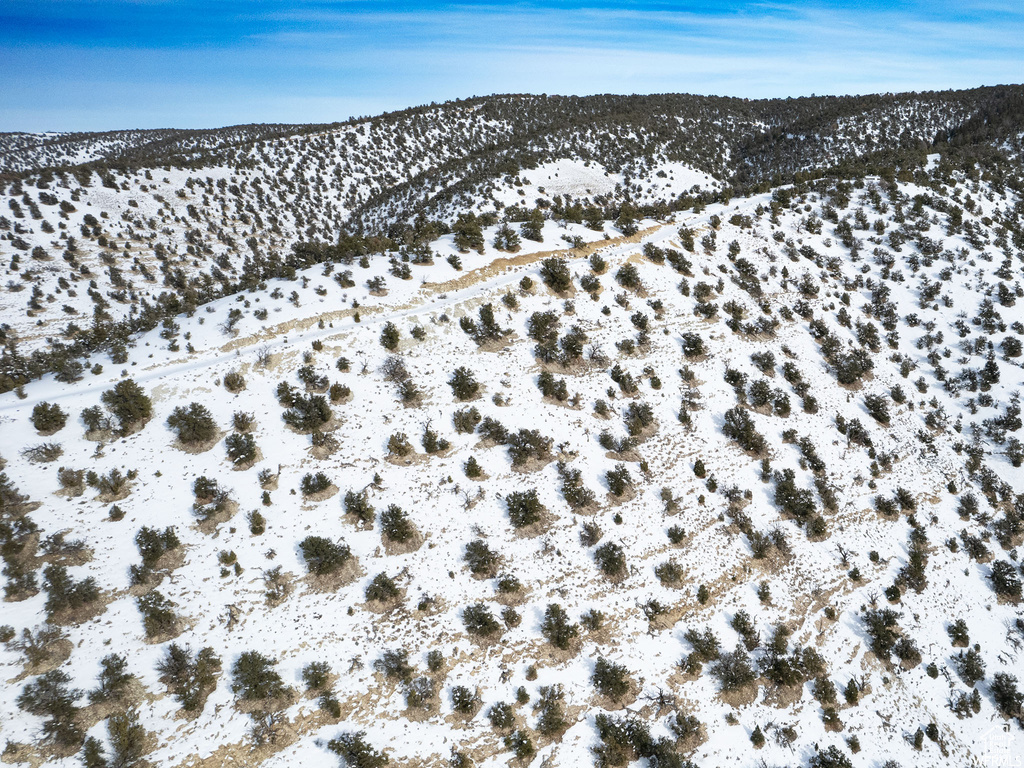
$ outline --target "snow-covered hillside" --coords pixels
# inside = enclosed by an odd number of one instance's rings
[[[997,178],[936,163],[899,179],[821,180],[635,220],[573,222],[565,199],[619,197],[633,183],[636,205],[703,189],[716,198],[721,182],[681,164],[650,163],[642,179],[569,158],[510,173],[476,211],[507,211],[520,200],[542,212],[538,240],[508,241],[528,220],[481,219],[479,251],[446,233],[418,249],[333,257],[286,277],[262,279],[86,357],[76,381],[48,374],[0,397],[5,641],[0,719],[4,762],[73,766],[97,756],[167,766],[256,765],[555,765],[993,765],[1019,754],[1023,628],[1018,551],[1024,532],[1024,448],[1020,441],[1022,311],[1021,200]],[[164,290],[145,277],[193,263],[189,286],[216,268],[246,276],[232,245],[256,237],[252,252],[290,248],[308,222],[301,201],[273,181],[268,166],[247,172],[143,170],[109,187],[53,187],[50,208],[84,246],[73,284],[45,257],[21,256],[42,307],[23,319],[18,289],[3,293],[5,332],[29,343],[65,324]],[[104,258],[127,280],[123,304],[89,298]],[[261,205],[228,204],[255,190]]]

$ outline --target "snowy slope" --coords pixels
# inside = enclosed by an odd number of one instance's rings
[[[28,513],[43,532],[82,540],[91,557],[65,555],[73,578],[95,577],[104,607],[94,616],[60,625],[73,650],[62,667],[76,689],[93,690],[101,657],[121,652],[142,687],[132,702],[148,735],[145,758],[155,765],[335,765],[326,743],[355,730],[396,764],[444,765],[457,749],[482,766],[508,764],[513,755],[486,713],[524,687],[530,702],[516,707],[517,727],[537,749],[520,764],[573,766],[593,763],[601,712],[636,718],[698,765],[809,764],[835,746],[853,765],[987,765],[1024,745],[1016,724],[1005,732],[990,686],[997,671],[1022,677],[1020,605],[997,597],[990,584],[994,562],[1008,562],[1019,577],[1019,532],[1000,540],[1001,522],[1020,521],[1024,475],[1008,455],[1020,431],[986,427],[1019,401],[1022,357],[1004,355],[1003,339],[1022,337],[1021,262],[1006,234],[1018,201],[1013,193],[959,174],[950,186],[881,182],[788,190],[677,213],[672,221],[641,220],[637,237],[548,220],[542,244],[524,240],[519,253],[460,253],[461,271],[445,260],[456,253],[451,235],[432,243],[433,265],[410,264],[411,280],[391,275],[387,259],[321,266],[212,303],[132,342],[121,364],[100,353],[86,362],[102,368],[69,385],[46,377],[0,397],[5,474],[40,507]],[[724,695],[709,662],[698,675],[679,666],[694,649],[684,633],[709,627],[726,653],[742,642],[730,621],[747,610],[761,636],[749,655],[756,670],[768,661],[772,626],[785,622],[790,645],[817,649],[838,692],[838,727],[815,696],[813,679],[778,687],[764,674],[741,696]],[[184,558],[155,588],[174,604],[181,634],[148,643],[127,569],[139,560],[134,535],[143,526],[176,528]],[[331,405],[337,451],[318,459],[309,437],[285,426],[276,393],[281,380],[302,391],[301,366],[351,389],[351,398]],[[224,668],[200,715],[185,719],[155,668],[171,642],[215,649]],[[6,754],[71,767],[81,760],[39,743],[43,719],[18,707],[25,655],[6,645],[0,719]],[[231,666],[247,650],[267,655],[294,694],[276,704],[276,741],[254,745],[252,708],[231,692]],[[154,401],[146,427],[124,438],[86,439],[80,415],[123,376],[138,382]],[[471,405],[513,432],[531,428],[552,439],[551,460],[516,469],[506,448],[454,430],[453,413]],[[622,178],[562,160],[524,173],[530,192],[608,194]],[[358,564],[350,582],[325,588],[308,578],[298,543],[311,534],[346,542]],[[971,690],[957,671],[947,628],[963,618],[986,666],[979,713],[959,717],[946,704]],[[92,487],[76,498],[60,493],[57,467],[137,473],[117,522]],[[575,324],[587,334],[585,357],[567,366],[538,362],[529,332],[533,312],[556,314],[563,337]],[[76,202],[70,225],[90,209],[139,217],[178,216],[201,189],[165,204],[139,193],[137,211],[120,192],[94,185]],[[890,607],[920,652],[920,664],[884,659],[871,650],[864,609]],[[165,421],[175,408],[195,401],[209,408],[223,434],[202,452],[183,451]],[[384,651],[403,648],[416,672],[435,681],[438,699],[425,710],[407,708],[406,686],[374,668]],[[546,608],[559,603],[574,622],[591,609],[606,617],[568,653],[557,653],[540,632]],[[474,579],[462,558],[468,542],[483,538],[524,586],[519,595],[501,598],[495,578]],[[781,512],[772,474],[788,469],[826,522],[821,536]],[[200,475],[217,479],[238,505],[231,519],[201,526],[192,511],[192,483]],[[844,387],[822,354],[821,329],[872,360],[872,372]],[[631,450],[616,455],[598,443],[603,429],[620,440],[629,403],[649,403],[657,429]],[[235,412],[253,413],[260,459],[245,470],[232,470],[224,445]],[[510,601],[522,619],[491,643],[474,639],[463,624],[466,607],[483,602],[497,617]],[[392,503],[405,510],[423,540],[416,551],[388,553],[378,518]],[[739,405],[766,440],[770,469],[723,434],[724,414]],[[333,717],[305,690],[300,672],[315,660],[329,662],[341,717]],[[504,497],[533,488],[546,511],[540,530],[517,531],[510,523]],[[618,704],[599,695],[590,681],[599,657],[625,666],[632,691]],[[46,592],[4,604],[4,622],[19,632],[45,623]],[[459,326],[489,302],[508,339],[479,347]],[[673,195],[714,181],[682,166],[663,165],[646,180]],[[591,508],[573,511],[564,495],[555,457],[577,470],[596,499]],[[926,585],[920,592],[900,581],[915,528],[926,535]],[[365,588],[382,571],[405,593],[399,606],[383,614],[366,605]],[[533,707],[553,684],[564,687],[564,726],[547,735]],[[423,398],[407,408],[381,368],[392,355],[400,357]],[[572,290],[557,296],[542,283],[541,259],[565,258],[572,275]],[[54,402],[71,416],[52,437],[32,429],[32,408]],[[601,574],[593,553],[608,541],[621,544],[627,569],[622,579]],[[750,385],[761,380],[790,399],[791,415],[751,404]],[[462,365],[483,385],[479,399],[457,403],[447,382]],[[347,491],[365,492],[378,520],[365,528],[343,513]],[[477,692],[483,705],[471,719],[454,713],[449,692],[459,684]],[[264,575],[278,565],[292,585],[283,603],[268,605]],[[676,741],[669,727],[678,713],[696,716],[707,738]],[[543,397],[536,384],[544,370],[562,380],[578,405]],[[752,533],[782,532],[789,550],[755,558]],[[305,500],[299,482],[322,471],[339,492]],[[836,417],[859,420],[870,436],[871,449],[838,432]],[[875,502],[908,490],[917,510],[884,514]],[[405,433],[415,450],[411,463],[388,458],[388,439]],[[47,441],[61,444],[60,459],[40,465],[22,452]],[[622,464],[633,480],[623,499],[612,496],[606,474]],[[430,457],[419,443],[428,424],[452,445]],[[870,416],[864,396],[881,395],[892,417],[886,426]],[[664,586],[654,569],[671,560],[684,574],[676,586]],[[609,373],[616,364],[636,378],[636,394],[624,393]],[[708,353],[685,358],[683,334],[699,334]],[[378,341],[388,322],[401,332],[398,349],[389,353]],[[696,313],[701,282],[718,311],[712,320]],[[604,534],[595,548],[580,543],[584,522],[596,523]],[[728,368],[748,375],[742,402],[725,378]],[[82,717],[89,734],[113,749],[105,724]],[[914,733],[935,723],[938,741],[914,748]],[[246,389],[233,395],[222,384],[229,372],[243,373]],[[615,275],[634,265],[643,287],[620,285]],[[3,316],[27,339],[32,331],[7,304]],[[751,266],[761,296],[744,290],[742,260]],[[266,532],[254,536],[246,516],[256,510],[266,518]],[[767,350],[777,361],[764,375],[750,358]],[[257,473],[278,475],[266,506]],[[842,691],[853,678],[861,687],[858,704],[846,704]],[[169,171],[162,188],[185,188],[186,172]],[[470,480],[463,468],[473,455],[487,479]],[[804,395],[783,375],[786,362],[801,373]],[[442,652],[443,672],[427,672],[430,650]],[[989,551],[973,559],[964,551],[973,536]],[[958,511],[970,493],[980,506],[965,518]],[[565,251],[561,235],[584,238],[582,247]],[[374,276],[385,279],[386,296],[365,285]],[[333,277],[350,269],[354,285],[344,289]],[[768,738],[759,752],[750,743],[756,727]],[[222,330],[232,308],[242,311],[231,332]],[[896,580],[904,585],[895,601],[884,594]],[[63,557],[41,551],[35,568]],[[831,510],[814,477],[835,494]],[[680,228],[693,232],[694,250],[685,248]],[[669,249],[692,264],[675,270]],[[609,405],[608,419],[594,413],[599,399]],[[729,301],[741,320],[728,328]],[[590,254],[608,263],[595,275]],[[634,345],[645,322],[649,341]]]

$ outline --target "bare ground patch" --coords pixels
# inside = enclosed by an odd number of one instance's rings
[[[309,494],[303,494],[302,498],[304,503],[307,502],[321,502],[331,498],[339,493],[339,488],[332,483],[328,487],[321,491]]]
[[[412,534],[406,541],[399,542],[382,535],[382,545],[386,554],[390,556],[397,555],[408,554],[416,551],[421,547],[425,540],[422,534],[415,528]]]
[[[191,455],[198,455],[206,452],[210,450],[227,434],[227,430],[218,430],[216,434],[207,440],[196,442],[187,442],[177,439],[172,442],[172,447],[184,453]]]
[[[330,574],[319,575],[315,574],[308,574],[302,578],[306,585],[309,592],[316,593],[327,593],[334,592],[362,577],[364,572],[358,561],[357,557],[353,555],[336,571]]]

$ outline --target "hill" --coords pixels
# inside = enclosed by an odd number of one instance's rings
[[[629,765],[983,765],[1012,754],[1021,741],[1021,545],[1024,529],[1020,403],[1024,242],[1013,87],[955,93],[759,102],[693,97],[489,97],[328,127],[260,127],[210,136],[201,158],[182,159],[185,136],[127,134],[110,143],[126,165],[29,171],[51,161],[29,153],[4,191],[11,211],[2,260],[13,259],[4,307],[0,548],[5,564],[0,728],[4,762],[57,765]],[[656,134],[673,109],[708,141],[689,150],[675,127]],[[525,138],[514,167],[476,173],[512,147],[511,126]],[[107,144],[83,138],[75,157],[102,157]]]

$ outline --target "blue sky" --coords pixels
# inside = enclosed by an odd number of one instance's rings
[[[777,0],[762,2],[574,2],[547,0],[515,4],[352,1],[196,0],[0,0],[0,130],[105,130],[118,128],[211,127],[250,122],[325,122],[472,95],[514,92],[567,94],[685,92],[757,98],[955,88],[1024,82],[1024,4],[1018,0],[930,0]]]

